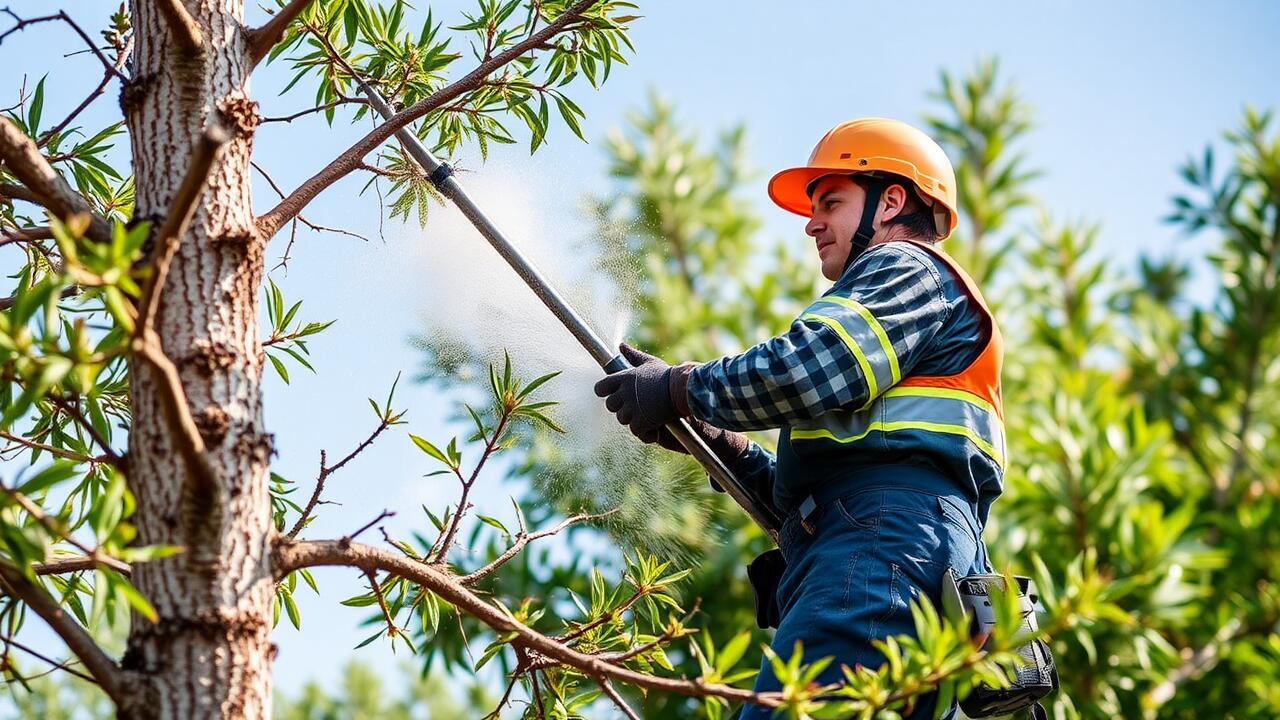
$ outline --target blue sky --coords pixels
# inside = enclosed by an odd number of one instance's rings
[[[685,124],[707,138],[735,123],[746,123],[751,161],[761,172],[741,190],[759,202],[766,238],[789,241],[803,253],[801,221],[767,203],[763,185],[772,171],[804,161],[817,138],[838,121],[867,114],[919,120],[942,68],[963,73],[984,56],[995,56],[1035,111],[1036,127],[1025,143],[1031,165],[1047,171],[1034,189],[1055,217],[1099,222],[1099,245],[1121,272],[1131,267],[1138,252],[1188,247],[1177,229],[1159,222],[1181,186],[1176,166],[1239,122],[1244,104],[1280,109],[1280,50],[1274,40],[1280,5],[1262,0],[1230,3],[1083,2],[897,3],[833,2],[664,2],[640,3],[644,19],[635,24],[636,56],[599,91],[580,90],[574,97],[587,113],[585,145],[563,128],[554,129],[548,147],[530,158],[526,145],[499,148],[483,166],[475,152],[463,152],[464,182],[516,241],[533,249],[555,279],[576,287],[590,268],[576,266],[569,248],[590,230],[577,210],[582,196],[607,188],[600,138],[654,89],[674,104]],[[377,198],[357,195],[365,178],[349,178],[322,194],[305,213],[311,220],[372,236],[371,242],[301,230],[289,272],[274,275],[288,297],[305,300],[301,317],[339,322],[312,344],[318,375],[295,370],[291,386],[269,379],[265,411],[279,454],[273,468],[309,490],[322,447],[336,458],[359,442],[375,422],[364,398],[382,397],[398,371],[412,376],[420,357],[406,339],[428,327],[472,329],[488,343],[510,334],[511,344],[544,360],[569,346],[457,219],[439,210],[425,233],[391,224],[379,241]],[[389,434],[329,482],[332,501],[308,535],[323,538],[347,533],[388,508],[400,511],[388,524],[394,531],[422,526],[419,502],[440,506],[453,499],[454,487],[421,477],[432,468],[400,430]],[[308,678],[331,679],[365,633],[355,626],[364,615],[336,604],[360,590],[354,573],[319,572],[325,598],[301,597],[304,632],[278,629],[277,687],[292,692]],[[62,56],[78,47],[65,29],[44,26],[6,40],[0,48],[0,107],[14,102],[23,72],[35,79],[45,71],[67,92],[49,97],[44,116],[61,117],[99,77],[91,58]],[[363,133],[366,127],[334,127],[315,117],[261,128],[254,156],[285,188],[293,188]],[[452,433],[442,423],[448,400],[404,380],[397,395],[410,410],[410,431],[438,439]],[[252,84],[265,116],[285,114],[306,107],[309,90],[276,97],[289,77],[283,63],[258,70]],[[582,401],[584,386],[564,387],[562,421],[572,432],[600,419]],[[98,27],[114,2],[65,2],[86,27]],[[84,119],[91,128],[113,120],[115,87]],[[506,504],[498,473],[489,475],[480,503],[494,509]],[[375,643],[355,654],[388,669],[399,660]],[[580,370],[569,378],[590,379],[589,364],[564,349],[563,362]],[[48,3],[25,0],[11,4],[23,16],[47,13]],[[451,18],[470,3],[431,3],[437,17]],[[617,317],[603,300],[587,314],[607,326]],[[260,212],[271,206],[272,193],[259,181],[254,193]],[[276,259],[287,237],[282,233],[268,251]],[[505,311],[503,324],[485,307]]]

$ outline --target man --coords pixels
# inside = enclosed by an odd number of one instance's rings
[[[924,133],[899,121],[869,117],[840,124],[819,141],[806,166],[781,171],[769,182],[769,195],[782,208],[809,218],[805,232],[814,238],[823,276],[835,284],[794,322],[789,331],[738,354],[705,363],[674,366],[625,346],[622,350],[635,367],[600,380],[595,391],[639,439],[678,449],[661,427],[681,417],[689,417],[711,447],[744,482],[768,499],[785,520],[778,539],[785,566],[775,588],[777,629],[772,647],[785,661],[801,641],[806,661],[835,657],[819,682],[842,681],[841,665],[878,667],[884,659],[871,640],[915,632],[908,604],[923,594],[940,607],[941,580],[948,569],[962,576],[990,569],[981,535],[991,503],[1002,489],[1004,454],[1000,376],[1003,344],[999,330],[973,281],[933,244],[948,237],[957,225],[955,174],[942,149]],[[776,457],[734,431],[781,428]],[[757,678],[757,691],[779,688],[768,661]],[[932,718],[934,698],[924,698],[909,717]],[[741,717],[761,720],[770,714],[764,707],[747,707]]]

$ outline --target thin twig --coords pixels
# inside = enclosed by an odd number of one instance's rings
[[[339,542],[348,545],[358,536],[387,518],[394,516],[396,512],[384,510],[370,522],[348,535],[343,537]]]
[[[0,43],[11,34],[25,29],[25,27],[39,23],[51,21],[62,21],[68,24],[85,42],[98,58],[106,69],[119,77],[124,83],[129,79],[121,73],[119,69],[115,69],[113,65],[79,25],[63,11],[51,15],[27,19],[23,19],[7,7],[1,10],[14,18],[17,23],[14,27],[0,35]]]
[[[199,27],[186,8],[182,0],[155,0],[178,45],[186,53],[192,55],[198,53],[203,45],[203,36]]]
[[[60,292],[60,297],[64,299],[78,295],[81,291],[81,287],[72,285],[65,288]],[[8,296],[0,299],[0,310],[5,310],[13,306],[16,301],[16,296]]]
[[[69,403],[67,399],[55,393],[50,393],[45,396],[53,405],[76,421],[79,426],[93,439],[110,459],[111,463],[118,467],[123,466],[123,457],[112,448],[106,438],[102,436],[76,405]]]
[[[693,606],[680,621],[678,625],[664,629],[663,633],[653,640],[623,652],[615,653],[604,653],[600,656],[615,664],[621,663],[644,654],[660,646],[669,642],[677,636],[673,628],[682,628],[700,609],[701,599],[698,599]]]
[[[313,493],[309,501],[298,520],[290,531],[285,536],[294,539],[307,523],[312,512],[319,502],[324,489],[325,480],[330,476],[370,446],[379,435],[389,427],[389,421],[385,415],[378,426],[368,438],[357,446],[353,451],[332,467],[327,467],[325,450],[321,450],[320,463],[320,470]]]
[[[647,594],[643,588],[637,588],[630,597],[618,606],[604,613],[600,617],[554,639],[560,642],[567,643],[584,635],[594,629],[614,620]]]
[[[623,699],[613,687],[609,680],[601,678],[597,680],[598,684],[604,692],[625,715],[631,720],[640,720],[639,716]]]
[[[440,546],[435,557],[435,563],[443,563],[447,562],[448,551],[457,533],[462,519],[468,508],[468,496],[487,461],[497,450],[499,441],[506,426],[511,416],[511,411],[505,408],[491,436],[487,441],[481,457],[468,479],[463,480],[458,468],[452,468],[462,484],[462,492],[458,505],[458,509],[451,521],[449,526],[439,539]]]
[[[291,218],[295,216],[321,192],[356,168],[363,158],[391,137],[400,129],[480,85],[487,76],[542,44],[581,18],[582,14],[601,0],[579,0],[541,30],[488,61],[480,64],[464,77],[401,111],[374,129],[309,179],[276,206],[257,219],[258,227],[263,237],[271,237]]]
[[[96,678],[72,668],[74,661],[56,661],[19,642],[11,637],[7,637],[3,639],[6,645],[14,647],[52,666],[53,670],[63,670],[81,679],[97,684]],[[24,676],[28,680],[40,676]]]
[[[357,238],[369,243],[369,238],[351,231],[322,225],[311,222],[300,213],[291,220],[293,227],[290,240],[280,261],[275,267],[287,267],[290,252],[296,238],[296,226],[299,221],[315,232],[328,232]],[[270,175],[260,166],[255,162],[251,161],[251,167],[260,173],[275,192],[283,199],[285,195],[283,191]],[[272,344],[269,340],[265,345]]]
[[[540,719],[545,720],[546,717],[545,708],[542,701],[540,687],[537,678],[538,675],[536,671],[531,674],[531,693],[534,698]]]
[[[395,624],[381,587],[376,576],[376,571],[370,570],[365,570],[365,574],[369,582],[371,590],[376,598],[388,628],[388,636],[393,637],[401,631]]]
[[[46,514],[41,508],[22,493],[4,483],[0,482],[0,491],[12,498],[19,506],[56,537],[72,545],[87,556],[96,557],[100,554],[97,549],[90,548],[79,541],[72,536],[69,529],[62,525],[60,521]]]
[[[127,62],[134,46],[134,35],[130,33],[125,45],[117,51],[117,59],[114,65],[106,70],[102,79],[96,88],[67,116],[59,123],[49,130],[43,133],[37,141],[37,146],[43,148],[58,133],[64,129],[84,110],[97,98],[102,95],[114,75],[123,77],[121,71]]]
[[[288,27],[309,4],[312,0],[291,0],[288,5],[282,8],[267,22],[260,27],[248,30],[247,37],[249,47],[250,67],[256,66],[286,34]]]
[[[103,463],[114,464],[115,460],[108,456],[93,457],[72,452],[4,431],[0,431],[0,438],[6,439],[31,449],[45,451],[55,456],[86,463]]]
[[[520,677],[519,673],[513,672],[510,677],[504,692],[501,698],[491,712],[481,720],[498,720],[501,711],[507,704],[511,694]]]
[[[325,111],[332,108],[349,104],[368,104],[367,100],[360,98],[342,98],[311,108],[294,113],[290,115],[277,117],[269,117],[261,119],[260,124],[274,123],[281,122],[290,123],[294,120],[307,115]]]
[[[618,512],[620,508],[615,508],[605,512],[596,514],[578,514],[565,519],[554,527],[529,534],[525,531],[522,518],[518,517],[520,528],[512,545],[497,558],[478,570],[459,578],[459,583],[465,586],[471,585],[496,571],[523,550],[528,543],[546,537],[554,535],[572,524],[601,519]]]

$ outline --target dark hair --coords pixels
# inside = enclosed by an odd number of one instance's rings
[[[931,243],[937,242],[938,237],[932,209],[921,200],[913,183],[905,178],[892,175],[881,178],[886,181],[885,189],[893,185],[900,185],[906,190],[907,198],[903,211],[885,224],[901,226],[912,238]],[[866,190],[867,186],[866,179],[854,174],[849,177]]]

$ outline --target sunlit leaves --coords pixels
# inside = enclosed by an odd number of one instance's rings
[[[314,373],[315,369],[308,360],[310,352],[305,339],[324,331],[337,321],[317,322],[303,322],[296,317],[303,301],[286,304],[281,290],[272,279],[268,279],[268,285],[265,291],[265,301],[270,329],[269,336],[263,343],[266,356],[277,373],[285,383],[289,383],[289,376],[285,356]]]
[[[517,0],[479,0],[476,9],[461,12],[463,21],[446,26],[429,8],[420,20],[402,0],[383,5],[363,0],[344,0],[316,6],[304,14],[302,29],[291,30],[285,41],[271,52],[270,60],[286,52],[295,74],[283,90],[288,91],[307,76],[319,80],[313,101],[332,125],[341,104],[354,107],[354,120],[371,113],[351,72],[367,81],[397,109],[425,101],[479,64],[502,58],[503,62],[478,81],[470,82],[455,99],[436,104],[413,129],[430,149],[451,159],[472,145],[486,159],[491,145],[516,143],[515,129],[524,125],[533,152],[545,143],[552,126],[552,108],[569,131],[584,141],[583,110],[567,93],[580,75],[597,88],[607,79],[615,63],[626,63],[626,54],[633,51],[627,32],[630,23],[637,19],[632,2],[601,0],[542,43],[530,43],[519,53],[515,49],[566,11],[570,3]],[[382,150],[379,167],[392,180],[388,203],[393,218],[417,217],[424,225],[434,189],[397,147]],[[471,49],[467,59],[453,47],[465,44]]]

